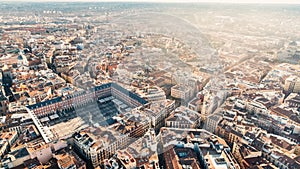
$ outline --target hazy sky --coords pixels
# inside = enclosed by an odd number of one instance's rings
[[[12,1],[33,1],[42,2],[46,1],[61,2],[73,2],[77,1],[84,2],[122,2],[211,2],[230,3],[272,3],[276,4],[281,3],[296,4],[300,4],[300,0],[0,0],[0,2],[3,1],[7,1],[5,2]]]

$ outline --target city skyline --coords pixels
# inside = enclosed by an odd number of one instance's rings
[[[172,1],[142,0],[131,3],[125,0],[113,1],[109,0],[88,2],[82,0],[24,1],[20,2],[14,1],[0,2],[0,169],[27,168],[92,169],[142,168],[149,169],[208,169],[300,169],[300,7],[283,0],[269,1],[255,1],[217,0],[211,3],[177,0]]]

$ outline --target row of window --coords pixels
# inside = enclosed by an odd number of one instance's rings
[[[78,104],[82,104],[86,103],[92,99],[107,95],[111,95],[110,94],[118,96],[122,100],[128,104],[132,106],[140,106],[141,104],[140,102],[132,98],[133,97],[138,99],[142,99],[128,91],[127,95],[123,92],[113,87],[109,87],[112,85],[103,85],[105,86],[100,86],[100,90],[97,90],[94,92],[76,96],[77,97],[72,97],[66,100],[62,101],[57,100],[57,102],[54,101],[54,103],[50,102],[50,104],[44,103],[38,103],[42,106],[41,107],[37,107],[33,110],[35,114],[42,115],[49,114],[47,113],[55,111],[58,109],[67,108],[78,105]],[[117,87],[123,90],[126,90],[118,86]],[[44,106],[42,105],[45,104]]]

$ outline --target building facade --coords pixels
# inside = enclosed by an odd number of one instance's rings
[[[79,92],[74,94],[55,98],[56,99],[49,100],[32,105],[26,106],[32,111],[33,111],[36,116],[40,117],[44,117],[49,116],[55,114],[57,110],[58,111],[68,110],[72,108],[82,107],[83,106],[89,103],[94,102],[98,100],[98,98],[104,97],[113,96],[117,98],[127,104],[133,107],[137,107],[147,103],[148,102],[141,98],[139,96],[132,92],[128,91],[122,87],[115,83],[108,83],[96,87],[90,90],[86,91]]]

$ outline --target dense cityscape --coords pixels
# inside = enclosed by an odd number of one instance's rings
[[[88,169],[92,168],[113,169],[257,169],[300,169],[300,5],[195,3],[90,2],[0,2],[0,84],[0,169]]]

